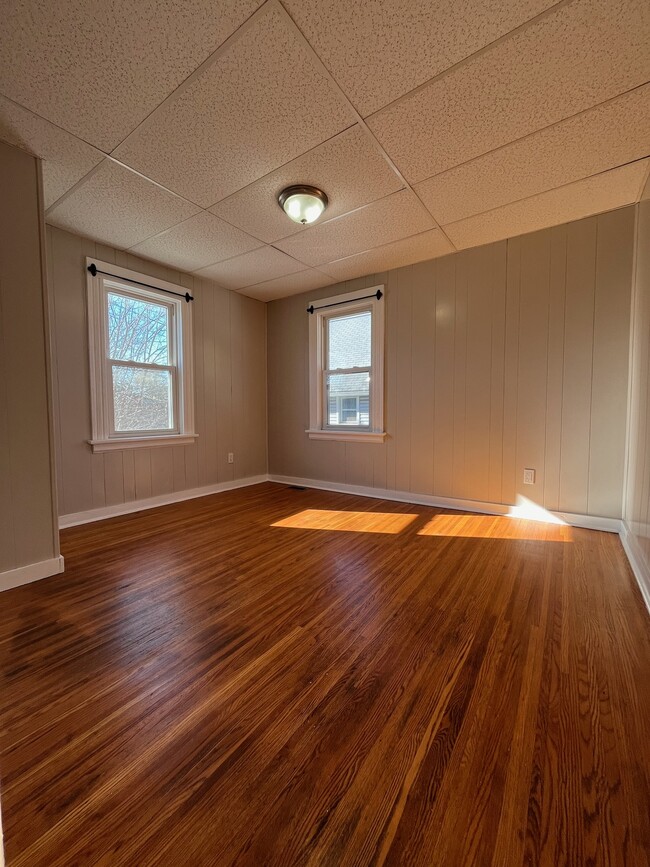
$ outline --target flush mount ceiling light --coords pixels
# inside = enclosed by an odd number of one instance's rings
[[[312,223],[318,219],[324,211],[328,203],[327,195],[316,187],[305,185],[296,185],[283,189],[278,198],[278,202],[289,218],[296,222],[304,225]]]

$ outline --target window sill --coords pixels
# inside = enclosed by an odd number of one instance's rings
[[[386,432],[355,431],[308,429],[306,432],[310,439],[321,440],[329,440],[349,442],[372,443],[379,443],[383,442],[386,436]]]
[[[145,448],[178,445],[189,445],[194,443],[198,435],[194,434],[178,434],[174,435],[132,437],[116,438],[104,440],[88,440],[94,453],[117,450],[123,450],[135,448]]]

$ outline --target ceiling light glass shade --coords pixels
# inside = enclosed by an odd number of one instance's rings
[[[291,220],[304,225],[312,223],[318,219],[326,208],[328,201],[326,194],[317,188],[309,186],[301,185],[287,188],[280,193],[278,200],[280,205]]]

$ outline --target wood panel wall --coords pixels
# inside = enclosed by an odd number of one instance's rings
[[[638,205],[636,244],[636,260],[632,331],[631,375],[628,462],[628,475],[624,518],[635,543],[636,553],[642,560],[646,575],[650,575],[650,182],[647,191],[648,197]]]
[[[46,353],[46,308],[43,281],[42,233],[43,229],[38,160],[27,153],[0,142],[0,337],[0,573],[57,558],[59,552],[54,499]]]
[[[223,289],[212,283],[82,238],[53,227],[47,227],[49,280],[53,301],[53,336],[55,364],[54,400],[60,515],[67,515],[266,473],[266,305]],[[86,255],[187,287],[194,296],[195,406],[198,441],[190,446],[143,448],[93,454],[87,440],[91,438],[85,260]],[[234,452],[234,464],[227,463],[228,452]]]
[[[514,504],[522,496],[547,509],[614,518],[621,517],[624,469],[634,208],[627,208],[517,238],[270,303],[268,312],[269,436],[269,471],[274,474],[493,503]],[[362,444],[309,440],[304,432],[308,425],[308,301],[379,283],[386,284],[386,443]],[[535,486],[522,485],[524,467],[536,469]]]

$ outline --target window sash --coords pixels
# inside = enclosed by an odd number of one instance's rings
[[[346,309],[329,313],[321,314],[322,339],[321,346],[322,350],[321,361],[322,420],[321,429],[334,431],[339,430],[368,432],[372,426],[372,365],[347,368],[328,368],[327,364],[329,357],[329,326],[332,321],[341,318],[345,318],[351,315],[366,312],[370,313],[371,341],[371,358],[373,344],[375,311],[372,304],[362,303],[358,305],[351,305]],[[328,377],[334,375],[359,374],[368,373],[370,378],[368,424],[360,424],[359,404],[357,399],[357,424],[330,424]]]
[[[142,363],[130,363],[107,359],[106,381],[108,385],[107,390],[109,399],[108,416],[110,428],[109,432],[111,440],[128,437],[166,436],[178,435],[180,431],[177,407],[178,407],[178,383],[177,368],[171,366]],[[170,373],[171,383],[171,402],[172,426],[168,428],[155,429],[151,428],[143,429],[131,429],[117,431],[115,427],[115,410],[113,370],[113,366],[121,366],[129,368],[148,370],[162,370]]]
[[[358,368],[346,368],[327,370],[322,370],[322,377],[321,386],[323,406],[323,417],[322,430],[358,430],[364,432],[370,431],[372,424],[372,367]],[[359,396],[351,395],[351,397],[356,397],[357,405],[357,424],[348,424],[344,423],[336,424],[331,424],[329,420],[330,416],[329,404],[330,396],[330,391],[327,384],[328,376],[343,374],[359,374],[368,372],[370,379],[368,397],[368,424],[361,424],[360,400]],[[339,395],[340,399],[343,400],[345,396]]]
[[[131,290],[111,280],[103,279],[101,286],[105,366],[104,379],[105,386],[103,395],[105,416],[108,422],[108,434],[110,439],[119,439],[137,437],[171,436],[180,434],[178,371],[177,344],[175,321],[175,303],[159,297],[155,292],[142,292],[138,290]],[[111,358],[110,351],[109,316],[109,295],[118,295],[167,309],[167,354],[169,363],[165,365]],[[162,370],[170,372],[171,382],[170,397],[171,427],[159,429],[155,428],[123,430],[117,431],[115,423],[115,388],[112,370],[114,366],[147,370]]]

